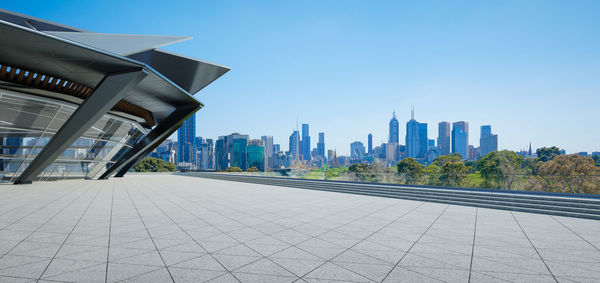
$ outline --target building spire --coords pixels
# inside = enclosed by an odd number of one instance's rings
[[[414,120],[414,105],[411,105],[411,120]]]

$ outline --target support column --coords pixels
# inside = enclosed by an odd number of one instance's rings
[[[87,130],[105,114],[148,74],[147,72],[140,68],[133,70],[115,73],[107,74],[90,95],[83,102],[69,118],[17,179],[14,184],[25,184],[30,183],[50,165]]]
[[[182,107],[175,110],[166,118],[157,125],[154,129],[132,148],[128,151],[104,173],[98,179],[106,179],[115,172],[119,172],[115,177],[121,177],[132,167],[147,154],[151,152],[181,126],[184,120],[200,109],[202,105],[194,105],[192,106]]]

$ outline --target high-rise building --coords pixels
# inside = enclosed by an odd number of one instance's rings
[[[248,164],[248,168],[252,167],[256,167],[260,171],[265,171],[265,148],[263,140],[259,139],[249,140],[247,148]]]
[[[427,151],[428,142],[427,133],[427,123],[421,123],[417,122],[414,118],[414,108],[411,111],[411,120],[407,122],[406,127],[406,156],[411,157],[417,159],[425,158]]]
[[[350,148],[351,159],[355,160],[359,160],[363,158],[364,157],[365,149],[365,148],[362,142],[358,141],[354,141],[356,142],[351,143]]]
[[[200,151],[201,155],[198,166],[200,170],[213,170],[214,168],[214,143],[213,139],[204,139],[199,147],[200,147]]]
[[[230,167],[229,163],[230,157],[227,148],[227,136],[219,136],[216,142],[215,143],[215,170],[220,171],[226,170],[229,166]]]
[[[374,153],[373,150],[373,144],[372,135],[370,132],[368,135],[368,148],[367,152],[372,155]]]
[[[468,136],[468,122],[460,121],[452,123],[452,152],[461,154],[462,157],[466,159],[467,158]]]
[[[386,163],[389,165],[395,165],[395,164],[398,160],[397,151],[398,153],[398,144],[393,142],[388,142],[386,145]]]
[[[305,160],[310,160],[311,158],[310,152],[311,148],[310,138],[309,129],[309,124],[302,124],[302,144],[301,142],[302,150],[302,159]]]
[[[300,158],[300,142],[299,131],[295,130],[292,134],[289,139],[289,151],[291,155],[293,160],[299,160]]]
[[[319,139],[317,145],[317,152],[320,157],[325,161],[326,159],[325,153],[325,149],[324,132],[320,132],[318,135]]]
[[[281,151],[281,147],[280,144],[274,144],[273,147],[273,152],[276,153],[280,152]]]
[[[244,136],[234,137],[232,141],[232,152],[231,167],[238,167],[245,171],[248,167],[247,156],[248,136],[246,135]]]
[[[398,144],[399,142],[399,123],[397,119],[396,120],[395,110],[393,113],[393,116],[389,123],[389,135],[388,142]]]
[[[442,155],[446,155],[450,154],[451,150],[451,139],[450,137],[451,133],[451,129],[450,124],[451,123],[443,121],[445,122],[440,122],[438,125],[438,138],[437,142],[439,147],[439,154]]]
[[[264,166],[265,170],[271,170],[273,167],[274,160],[273,158],[274,154],[273,143],[273,136],[262,136],[261,139],[263,141],[264,147],[264,155],[265,153],[264,162]]]
[[[480,154],[480,149],[478,146],[477,148],[472,145],[468,145],[467,150],[467,155],[465,159],[471,161],[476,160],[479,158]]]
[[[196,117],[194,112],[189,118],[184,121],[182,125],[178,130],[178,136],[177,159],[177,165],[191,169],[196,160]]]
[[[493,134],[492,134],[490,125],[482,125],[481,128],[480,144],[480,148],[479,152],[481,156],[484,156],[489,153],[498,150],[498,136]]]

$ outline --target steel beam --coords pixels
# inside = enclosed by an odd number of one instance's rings
[[[127,71],[107,74],[98,85],[90,96],[83,101],[83,102],[57,132],[17,179],[14,184],[23,184],[30,183],[50,165],[87,130],[104,115],[147,75],[147,72],[140,68]]]
[[[187,118],[201,108],[201,105],[189,105],[191,106],[182,107],[175,110],[166,118],[157,125],[154,129],[132,148],[124,154],[105,172],[98,179],[106,179],[115,172],[118,172],[116,176],[121,177],[142,158],[153,150],[178,129]]]

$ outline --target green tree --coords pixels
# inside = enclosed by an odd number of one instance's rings
[[[539,183],[537,187],[545,191],[549,191],[570,193],[583,194],[600,194],[600,168],[595,166],[593,158],[576,155],[566,156],[568,155],[560,155],[555,157],[550,161],[540,166],[537,180],[542,182],[541,187]]]
[[[376,179],[376,175],[374,171],[372,170],[373,168],[367,164],[361,164],[355,163],[348,167],[348,171],[354,174],[354,177],[358,180],[364,182],[374,182]]]
[[[254,166],[253,166],[249,168],[245,171],[248,172],[259,172],[258,168]]]
[[[420,164],[413,158],[409,157],[402,160],[397,163],[397,171],[400,176],[403,176],[408,184],[416,184],[422,178],[424,171],[424,167]]]
[[[229,167],[224,171],[227,172],[243,172],[241,168],[240,167],[232,166],[234,167]]]
[[[462,155],[458,153],[451,153],[453,154],[439,156],[434,160],[432,164],[434,164],[439,167],[442,168],[446,163],[460,161],[463,159]]]
[[[173,172],[177,171],[175,164],[169,162],[165,162],[164,160],[151,157],[146,157],[136,165],[133,169],[134,172]]]
[[[442,185],[453,186],[457,187],[462,186],[464,179],[466,178],[469,171],[469,168],[459,161],[452,161],[444,164],[441,171],[440,181]]]
[[[537,157],[538,157],[540,161],[544,162],[548,162],[548,161],[553,159],[556,156],[560,155],[560,153],[561,153],[559,148],[555,146],[551,146],[553,147],[543,147],[536,150]]]
[[[521,156],[517,156],[515,152],[506,150],[501,151],[496,151],[486,154],[478,163],[478,168],[484,180],[483,186],[494,188],[504,188],[511,189],[515,180],[520,177],[519,174],[522,174],[521,168],[522,158]]]

